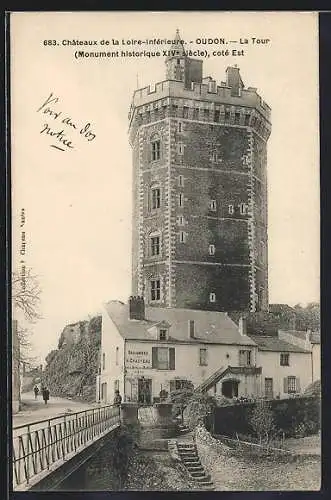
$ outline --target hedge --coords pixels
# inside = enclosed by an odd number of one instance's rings
[[[320,428],[321,399],[317,397],[300,397],[295,398],[270,401],[275,427],[275,431],[283,431],[287,437],[309,435],[317,433]],[[256,403],[251,403],[239,403],[229,406],[216,407],[213,414],[209,415],[205,423],[208,430],[216,434],[220,434],[232,437],[236,434],[255,435],[250,425],[250,415]]]

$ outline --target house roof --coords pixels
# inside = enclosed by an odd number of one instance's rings
[[[255,342],[249,337],[239,333],[237,325],[230,319],[226,313],[221,312],[194,310],[189,309],[169,308],[145,307],[145,320],[129,320],[129,309],[128,305],[117,301],[110,301],[104,305],[106,311],[113,322],[124,339],[131,340],[155,341],[155,337],[151,328],[164,321],[170,324],[168,342],[187,343],[196,344],[196,343],[219,344],[255,345]],[[195,324],[195,338],[190,338],[188,332],[188,320],[194,320]]]
[[[304,349],[273,336],[250,336],[258,346],[258,349],[262,351],[288,352],[309,353],[310,351]]]
[[[306,331],[290,330],[285,332],[287,333],[303,340],[305,340],[307,332]],[[313,344],[320,344],[320,331],[310,332],[310,342]]]

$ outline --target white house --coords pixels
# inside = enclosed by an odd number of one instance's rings
[[[120,391],[124,401],[143,401],[149,403],[159,400],[161,390],[168,392],[182,387],[189,382],[196,388],[218,392],[228,397],[261,394],[261,369],[257,363],[257,347],[254,341],[224,313],[219,312],[173,308],[145,307],[143,299],[136,297],[131,297],[128,305],[117,301],[105,303],[102,318],[101,367],[100,377],[100,398],[103,403],[112,403],[116,388]]]
[[[311,383],[321,379],[321,361],[320,338],[320,332],[313,332],[309,330],[305,331],[301,331],[291,330],[287,331],[279,330],[278,334],[279,338],[286,341],[310,351],[311,353]]]
[[[251,336],[258,346],[258,363],[262,368],[262,389],[264,397],[271,399],[276,397],[283,398],[302,393],[307,386],[312,382],[312,372],[311,351],[302,347],[286,341],[279,337],[271,336]]]
[[[216,395],[222,395],[229,398],[238,397],[251,397],[282,398],[302,393],[318,374],[317,355],[313,350],[317,344],[311,340],[302,344],[302,338],[291,332],[279,332],[278,336],[247,336],[244,320],[240,320],[239,326],[224,312],[171,308],[146,307],[141,297],[130,297],[128,305],[118,301],[110,301],[104,305],[102,317],[101,364],[97,384],[97,398],[104,403],[112,403],[116,389],[125,401],[152,403],[159,400],[161,391],[170,392],[190,384],[196,389]]]

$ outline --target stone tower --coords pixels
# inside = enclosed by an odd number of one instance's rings
[[[211,77],[203,77],[202,61],[186,57],[178,31],[166,61],[166,80],[135,91],[129,115],[130,142],[133,150],[133,225],[132,292],[145,298],[147,304],[162,307],[188,308],[227,311],[256,311],[268,309],[267,209],[267,142],[271,129],[269,107],[252,87],[245,88],[238,67],[226,68],[226,81],[219,84]]]

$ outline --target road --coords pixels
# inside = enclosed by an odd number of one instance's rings
[[[74,401],[68,399],[51,396],[46,406],[40,394],[36,401],[34,393],[23,393],[21,398],[22,406],[22,410],[13,416],[13,427],[23,425],[41,420],[60,416],[66,413],[72,413],[94,408],[100,406],[96,403],[92,404]]]

